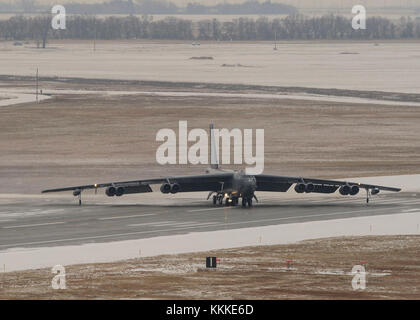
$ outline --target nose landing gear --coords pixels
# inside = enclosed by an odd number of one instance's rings
[[[216,194],[218,195],[214,195],[213,198],[213,204],[216,205],[218,204],[221,205],[223,204],[223,194]]]
[[[238,203],[238,199],[236,198],[226,198],[225,204],[227,205],[225,206],[236,206]]]
[[[221,193],[220,194],[214,195],[212,198],[213,201],[213,205],[223,205],[223,200],[225,199],[225,206],[236,206],[238,203],[238,198],[232,197],[228,197],[228,196],[225,198],[225,194]]]

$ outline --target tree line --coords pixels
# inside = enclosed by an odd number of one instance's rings
[[[297,14],[282,18],[270,19],[266,17],[253,18],[245,17],[236,18],[230,21],[221,21],[217,19],[206,19],[194,22],[187,19],[173,17],[157,20],[150,16],[113,16],[102,18],[85,15],[68,15],[66,22],[66,30],[52,30],[51,25],[51,15],[45,15],[32,17],[19,15],[0,22],[0,39],[7,40],[32,40],[39,41],[47,39],[102,39],[106,40],[121,39],[154,39],[187,40],[243,41],[276,40],[345,40],[358,39],[362,40],[381,39],[420,39],[420,20],[403,17],[396,21],[381,17],[371,17],[366,20],[366,30],[353,30],[350,18],[331,14],[318,17],[310,17]]]

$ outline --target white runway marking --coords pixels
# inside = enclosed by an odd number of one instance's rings
[[[413,205],[418,204],[420,207],[420,200],[402,200],[392,201],[389,199],[390,200],[382,201],[373,202],[371,203],[378,204],[388,204],[393,205],[391,204],[400,205]]]
[[[51,243],[56,243],[70,241],[90,240],[99,239],[103,239],[115,237],[134,235],[161,232],[169,232],[175,230],[184,230],[195,229],[201,226],[185,226],[185,227],[166,229],[150,230],[131,232],[122,233],[105,235],[84,237],[52,240],[22,243],[10,244],[4,245],[0,245],[0,247],[11,247],[31,245],[35,245]],[[233,225],[246,224],[250,224],[260,222],[269,222],[287,220],[303,218],[314,217],[331,216],[335,215],[338,216],[345,215],[350,213],[365,212],[369,213],[373,211],[384,210],[384,208],[375,208],[377,209],[365,210],[358,210],[343,212],[339,212],[313,215],[297,216],[286,217],[270,219],[265,219],[248,221],[227,223],[219,223],[214,225],[202,226],[204,227]]]
[[[220,222],[213,222],[203,223],[195,221],[187,221],[181,222],[170,221],[166,222],[154,222],[139,224],[130,224],[126,226],[133,227],[139,227],[149,225],[147,226],[158,227],[164,227],[168,226],[176,228],[176,227],[195,226],[200,227],[198,226],[203,226],[213,224],[217,224]]]
[[[291,200],[282,201],[278,199],[275,200],[275,202],[280,204],[289,205],[297,205],[297,201],[300,204],[308,204],[306,205],[315,204],[326,204],[324,205],[333,204],[344,204],[342,205],[349,204],[366,204],[366,198],[350,199],[337,199],[331,198],[333,199],[325,199],[321,200],[317,199],[301,199],[293,201]],[[406,199],[379,199],[371,198],[370,201],[374,204],[417,204],[417,202],[420,206],[420,199],[404,200]],[[262,205],[265,201],[261,201]],[[274,200],[269,200],[273,202]]]
[[[412,209],[406,209],[402,211],[404,212],[409,212],[416,213],[420,211],[420,208],[416,208]]]
[[[195,224],[199,224],[199,222],[193,221],[184,221],[182,222],[176,222],[165,224],[166,225],[175,226],[189,224],[187,225]],[[156,224],[159,225],[164,225],[162,224]]]
[[[152,216],[158,214],[156,213],[153,213],[149,214],[136,215],[122,216],[118,216],[110,217],[100,218],[97,220],[106,220],[123,219],[128,218],[141,217]]]
[[[235,207],[216,207],[218,208],[213,208],[199,209],[189,210],[186,212],[196,212],[207,211],[216,210],[227,209],[231,209]]]
[[[169,225],[173,223],[175,223],[175,221],[168,221],[164,222],[150,222],[146,223],[132,224],[126,225],[130,227],[144,226],[148,225],[157,226],[162,226]]]
[[[221,223],[219,222],[213,222],[201,223],[195,222],[197,223],[190,223],[180,224],[173,226],[176,228],[180,227],[195,226],[199,227],[206,226],[214,225],[218,225]]]
[[[22,225],[10,226],[2,227],[5,229],[20,228],[31,227],[44,226],[48,225],[63,224],[67,222],[52,222],[50,223],[33,224],[26,225]]]

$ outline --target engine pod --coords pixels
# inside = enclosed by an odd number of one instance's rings
[[[167,183],[165,183],[160,187],[160,191],[165,194],[169,193],[171,190],[171,185]]]
[[[180,185],[176,183],[175,183],[171,185],[170,191],[173,195],[174,194],[180,191]]]
[[[375,188],[371,190],[371,194],[374,195],[378,194],[380,191],[379,189]]]
[[[107,188],[106,188],[105,192],[107,196],[111,197],[114,196],[115,196],[116,192],[116,188],[112,186],[111,186]]]
[[[357,185],[353,185],[352,187],[351,185],[350,192],[349,194],[353,196],[358,194],[360,189]]]
[[[350,186],[349,185],[345,185],[341,187],[340,186],[339,193],[344,196],[345,195],[349,195],[351,190]]]
[[[305,192],[308,193],[309,193],[313,192],[315,188],[314,184],[310,183],[306,184],[305,188]]]
[[[298,183],[297,185],[296,183],[295,190],[297,193],[301,193],[305,192],[306,188],[306,185],[302,183]]]
[[[118,197],[123,195],[125,191],[124,187],[120,186],[121,187],[117,187],[116,190],[115,195],[118,196]]]

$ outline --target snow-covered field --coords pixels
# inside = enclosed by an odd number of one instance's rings
[[[128,95],[154,96],[159,97],[189,97],[232,98],[255,99],[269,99],[274,100],[279,99],[298,100],[319,101],[344,103],[367,104],[376,104],[394,106],[420,106],[420,102],[392,101],[388,100],[374,99],[328,95],[303,94],[277,94],[251,93],[247,94],[241,93],[205,92],[187,91],[183,92],[177,91],[170,92],[166,91],[115,91],[109,90],[105,91],[91,90],[59,90],[49,89],[44,91],[44,95],[38,95],[38,101],[49,99],[53,95],[65,94],[80,95],[92,94],[109,96]],[[36,101],[36,95],[27,89],[12,88],[0,90],[0,107],[3,106]]]
[[[248,84],[348,89],[359,90],[373,90],[397,92],[420,93],[420,62],[417,42],[380,42],[378,46],[373,42],[283,42],[278,44],[278,50],[274,51],[272,42],[261,42],[237,43],[217,42],[203,43],[199,46],[192,46],[190,42],[119,41],[97,41],[95,52],[92,41],[51,41],[46,50],[36,49],[34,43],[19,47],[14,47],[12,42],[0,42],[0,74],[34,76],[37,66],[41,76],[172,81]],[[197,56],[211,56],[214,60],[194,60],[189,58]],[[227,65],[242,66],[247,67],[223,67]],[[354,52],[359,54],[341,54],[346,52]]]
[[[0,91],[0,107],[19,104],[26,103],[32,103],[36,101],[36,94],[34,93],[29,93],[27,89],[25,92],[19,92],[19,90],[3,90],[5,91]],[[45,100],[51,97],[44,95],[38,95],[38,101]]]

